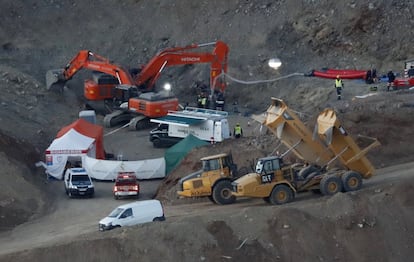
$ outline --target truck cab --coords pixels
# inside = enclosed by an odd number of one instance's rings
[[[138,198],[139,196],[140,188],[135,172],[119,172],[115,181],[115,183],[113,187],[113,194],[115,199],[117,200],[121,198],[122,197],[133,197]]]
[[[150,136],[149,138],[150,142],[152,142],[154,147],[157,148],[161,148],[170,147],[174,145],[183,139],[184,138],[170,136],[168,130],[168,124],[159,124],[157,128],[152,129],[150,132]]]
[[[94,185],[90,177],[87,172],[84,168],[77,167],[75,168],[68,168],[65,173],[64,178],[64,183],[65,191],[69,198],[76,196],[86,196],[93,197],[95,192],[94,191]]]
[[[179,184],[182,189],[176,193],[183,197],[201,197],[208,196],[214,202],[218,204],[229,204],[234,202],[235,200],[231,193],[231,182],[237,174],[237,165],[233,163],[232,155],[223,153],[202,158],[201,161],[202,165],[202,169],[179,180]]]
[[[274,204],[281,204],[289,202],[293,200],[296,191],[301,182],[298,175],[300,171],[304,166],[303,164],[298,164],[288,165],[284,164],[282,158],[275,156],[271,156],[258,159],[254,173],[248,174],[239,178],[232,183],[233,194],[237,197],[262,197],[267,202]]]

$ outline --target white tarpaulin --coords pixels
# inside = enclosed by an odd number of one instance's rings
[[[80,133],[73,129],[71,129],[61,137],[55,139],[46,150],[46,164],[47,168],[46,172],[50,175],[58,179],[62,179],[63,174],[67,161],[68,157],[73,156],[80,156],[80,157],[88,155],[95,156],[96,149],[95,148],[95,139],[84,135]]]
[[[166,176],[165,167],[166,167],[164,158],[149,159],[145,160],[133,161],[127,161],[105,160],[96,159],[91,157],[85,156],[83,159],[83,166],[87,171],[90,176],[95,179],[104,180],[114,180],[116,177],[119,171],[130,172],[135,172],[138,179],[147,179],[162,178]]]

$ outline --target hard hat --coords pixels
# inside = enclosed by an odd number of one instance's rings
[[[335,77],[340,78],[340,76],[338,75]]]
[[[238,125],[240,125],[240,123],[235,124]]]

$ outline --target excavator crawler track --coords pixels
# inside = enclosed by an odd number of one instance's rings
[[[106,115],[105,116],[103,122],[104,126],[108,128],[111,127],[117,126],[121,124],[127,123],[131,119],[131,115],[129,113],[119,110],[118,110]]]

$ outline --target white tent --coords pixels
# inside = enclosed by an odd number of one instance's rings
[[[165,159],[161,158],[151,159],[135,161],[126,161],[104,160],[96,159],[92,157],[86,156],[83,159],[83,166],[87,171],[90,176],[95,179],[104,180],[114,180],[120,171],[129,172],[135,172],[138,179],[147,179],[162,178],[166,176],[165,167]]]
[[[69,156],[77,156],[81,157],[87,155],[95,157],[96,152],[95,139],[84,135],[80,133],[73,129],[70,130],[60,137],[55,139],[46,150],[46,164],[47,168],[46,172],[50,175],[58,179],[62,179],[64,170]]]

